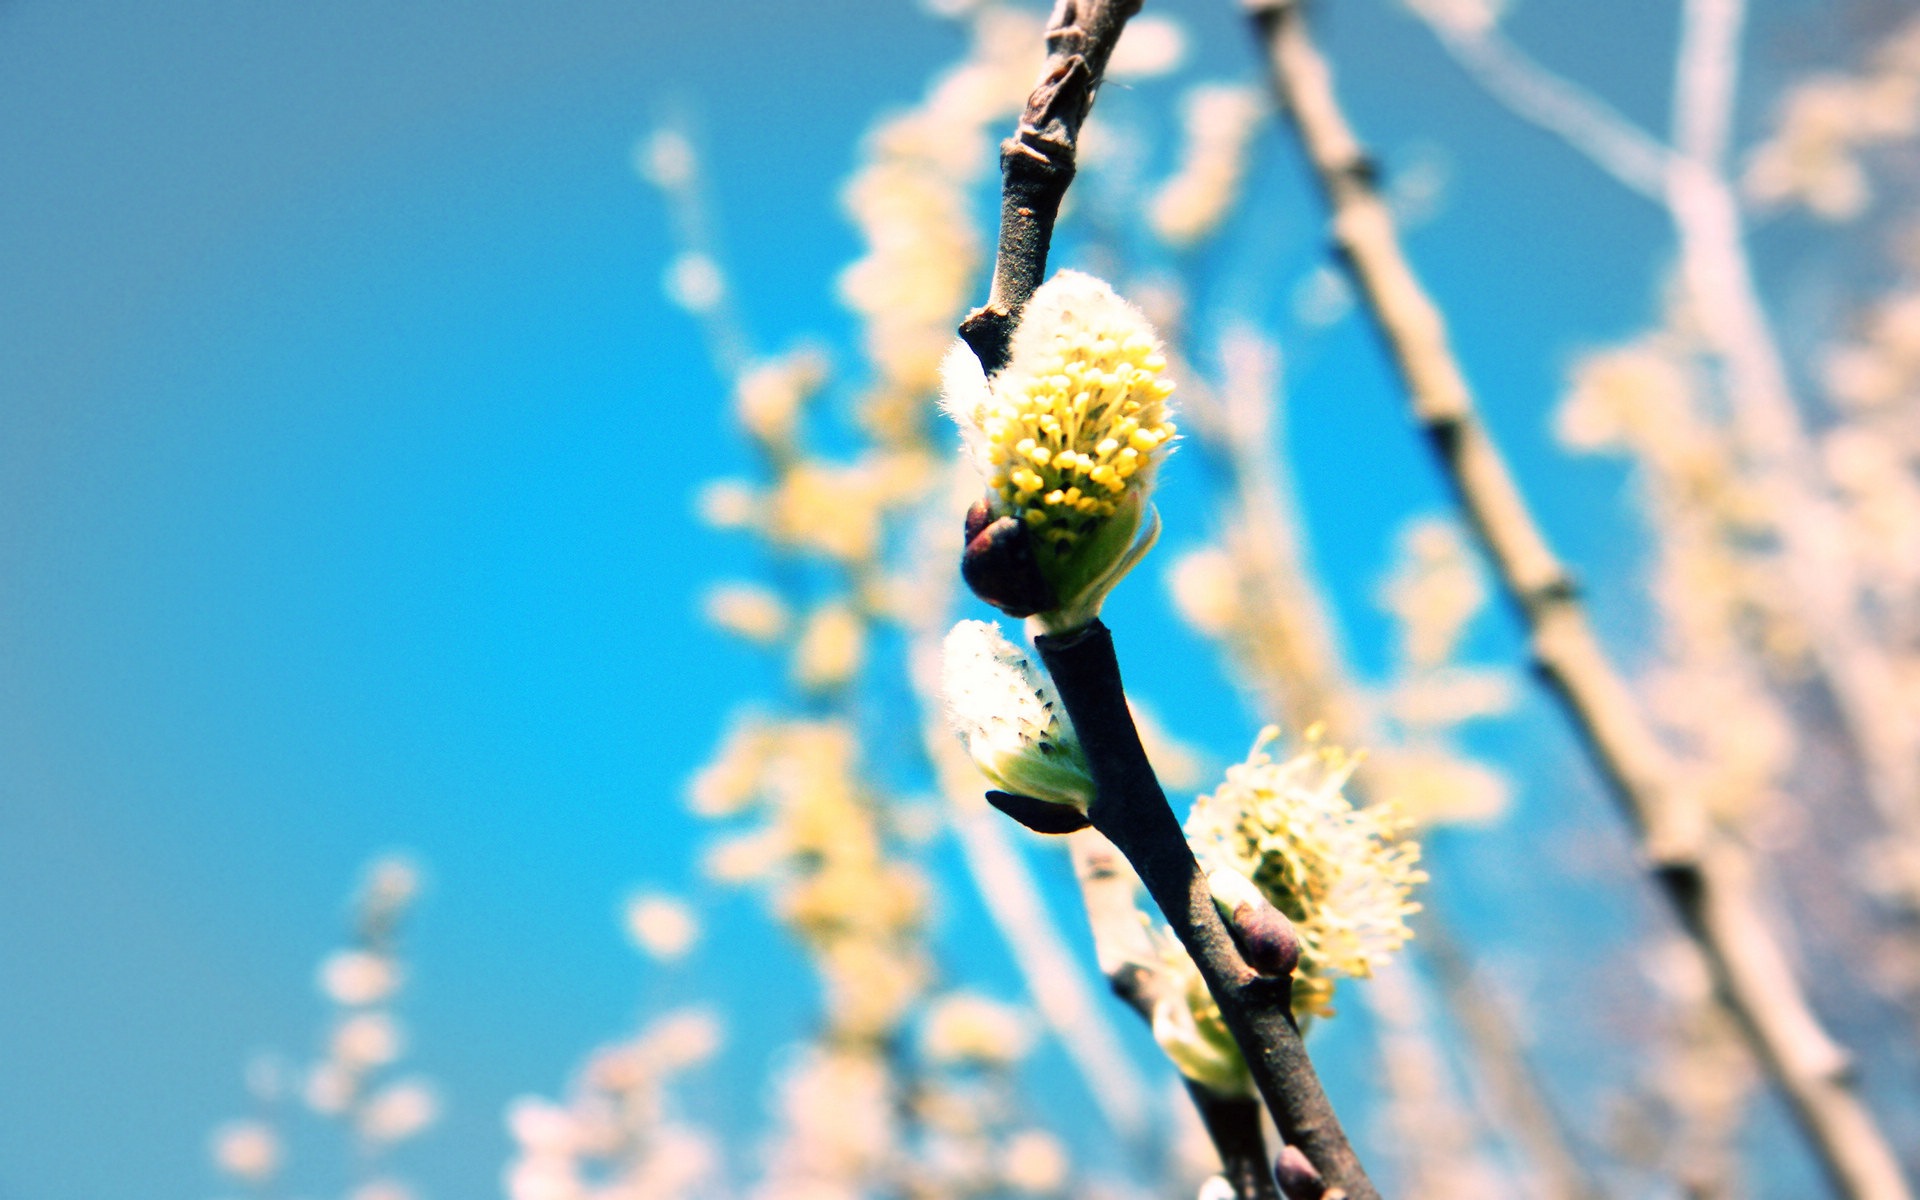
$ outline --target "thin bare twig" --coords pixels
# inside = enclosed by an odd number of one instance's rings
[[[1067,837],[1095,945],[1097,960],[1114,993],[1151,1025],[1155,1002],[1171,982],[1157,966],[1155,951],[1135,901],[1139,883],[1123,856],[1095,829],[1083,829]],[[1250,1097],[1223,1096],[1189,1080],[1186,1089],[1222,1161],[1222,1172],[1239,1200],[1281,1200],[1268,1154],[1258,1101]]]
[[[1011,337],[1025,304],[1043,280],[1053,231],[1063,197],[1075,174],[1079,131],[1093,103],[1108,60],[1127,20],[1139,11],[1143,0],[1057,0],[1045,32],[1048,56],[1040,81],[1031,93],[1014,135],[1003,143],[1001,155],[1003,185],[1000,230],[994,274],[987,303],[968,315],[959,331],[990,377],[1006,365]]]
[[[1745,852],[1712,830],[1591,629],[1572,582],[1539,530],[1503,457],[1478,418],[1475,401],[1448,343],[1446,324],[1404,257],[1389,211],[1374,186],[1373,170],[1337,102],[1330,70],[1309,37],[1301,10],[1293,0],[1257,0],[1250,10],[1277,88],[1331,209],[1333,237],[1405,382],[1410,403],[1498,575],[1529,628],[1535,666],[1567,710],[1638,834],[1653,873],[1681,925],[1702,953],[1719,992],[1796,1117],[1839,1194],[1859,1200],[1911,1200],[1898,1160],[1855,1089],[1848,1057],[1823,1030],[1774,935],[1757,915]]]
[[[1429,24],[1448,52],[1497,99],[1514,112],[1557,135],[1628,188],[1658,203],[1665,186],[1671,151],[1596,96],[1557,75],[1524,54],[1494,26],[1469,31],[1430,20]]]
[[[1703,332],[1726,367],[1736,433],[1747,455],[1781,543],[1784,572],[1808,629],[1810,649],[1863,761],[1867,795],[1902,852],[1900,881],[1907,904],[1920,910],[1920,732],[1891,663],[1863,626],[1857,568],[1848,553],[1845,516],[1818,471],[1816,453],[1792,391],[1788,371],[1752,274],[1740,207],[1724,164],[1739,64],[1738,42],[1744,19],[1744,0],[1689,0],[1683,5],[1673,124],[1676,149],[1663,193],[1679,240],[1681,275],[1695,302]]]
[[[1529,58],[1494,27],[1467,30],[1428,21],[1443,45],[1480,84],[1517,116],[1558,135],[1625,186],[1666,209],[1675,229],[1681,278],[1695,303],[1703,334],[1726,372],[1734,430],[1781,546],[1783,571],[1809,635],[1810,651],[1862,759],[1867,795],[1899,848],[1904,900],[1920,910],[1920,732],[1885,656],[1863,624],[1857,571],[1845,552],[1844,515],[1818,474],[1816,453],[1795,399],[1787,370],[1753,278],[1738,199],[1725,163],[1739,68],[1738,41],[1745,17],[1742,0],[1689,0],[1681,6],[1681,39],[1675,74],[1670,148],[1591,95]]]

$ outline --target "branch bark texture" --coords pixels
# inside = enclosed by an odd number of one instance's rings
[[[1124,855],[1196,965],[1216,1001],[1285,1142],[1298,1148],[1318,1171],[1330,1191],[1343,1189],[1347,1200],[1377,1200],[1378,1195],[1357,1158],[1326,1097],[1291,1014],[1291,981],[1256,975],[1242,959],[1214,905],[1205,880],[1147,758],[1127,705],[1110,632],[1099,620],[1071,634],[1038,637],[1035,642],[1086,754],[1097,797],[1088,811],[1094,827]]]
[[[967,316],[959,331],[990,377],[1006,365],[1012,333],[1029,298],[1044,279],[1051,238],[1062,200],[1076,171],[1078,133],[1092,106],[1108,60],[1127,20],[1138,12],[1143,0],[1058,0],[1046,26],[1047,62],[1013,135],[1001,145],[1002,207],[995,270],[987,303]]]
[[[1411,406],[1498,575],[1529,629],[1534,665],[1566,709],[1632,824],[1679,923],[1703,955],[1721,998],[1735,1015],[1753,1050],[1790,1106],[1839,1195],[1861,1200],[1912,1200],[1898,1160],[1855,1089],[1848,1058],[1821,1027],[1778,941],[1757,914],[1743,848],[1713,831],[1592,631],[1571,579],[1536,524],[1505,461],[1480,421],[1474,399],[1450,347],[1443,318],[1410,269],[1387,208],[1375,189],[1372,165],[1351,131],[1336,98],[1329,68],[1310,39],[1300,7],[1292,0],[1255,0],[1250,11],[1282,102],[1331,209],[1333,238],[1405,383]]]

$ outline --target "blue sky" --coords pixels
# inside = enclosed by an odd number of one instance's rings
[[[905,4],[326,3],[62,4],[16,0],[0,8],[0,791],[0,1200],[212,1195],[205,1131],[242,1106],[240,1067],[255,1049],[310,1050],[321,1014],[310,973],[343,926],[342,897],[371,853],[404,846],[426,863],[431,883],[414,936],[413,1057],[448,1093],[448,1122],[405,1162],[431,1196],[487,1195],[505,1152],[499,1108],[511,1094],[557,1088],[579,1054],[649,1004],[707,994],[731,1010],[735,1049],[693,1103],[718,1123],[751,1124],[766,1055],[805,1021],[805,999],[763,1000],[802,968],[744,897],[701,892],[717,937],[682,977],[650,980],[615,928],[617,900],[635,883],[693,887],[694,828],[679,793],[738,703],[773,687],[774,669],[694,621],[702,586],[753,569],[744,543],[697,529],[688,499],[703,479],[746,467],[687,319],[658,298],[657,277],[673,250],[663,211],[630,169],[631,146],[669,104],[692,113],[708,154],[725,249],[763,346],[848,331],[831,298],[834,273],[856,248],[835,196],[865,124],[960,50],[957,32]],[[1388,157],[1439,144],[1452,164],[1447,212],[1414,241],[1500,432],[1543,485],[1548,523],[1589,573],[1615,580],[1633,563],[1611,466],[1559,460],[1542,417],[1568,355],[1645,321],[1665,243],[1658,215],[1480,97],[1410,20],[1370,0],[1324,8],[1357,123]],[[1370,597],[1398,522],[1442,499],[1364,329],[1349,321],[1302,354],[1290,408],[1316,548],[1366,664],[1385,661]],[[1515,35],[1658,129],[1672,34],[1664,4],[1595,11],[1542,1],[1516,16]],[[1203,714],[1178,731],[1234,755],[1253,727],[1175,646],[1129,670],[1164,707]],[[1284,202],[1249,217],[1281,263],[1314,252],[1320,218],[1276,140],[1260,169]],[[1231,5],[1176,4],[1200,47],[1186,80],[1250,71]],[[1004,991],[1012,982],[959,896],[944,910],[954,955]],[[1631,631],[1638,596],[1624,584],[1595,597],[1609,628]],[[1534,705],[1487,747],[1508,750],[1550,728]],[[1116,629],[1161,621],[1163,602],[1142,594],[1116,608]],[[1101,102],[1145,114],[1174,93],[1145,87]],[[1513,633],[1493,619],[1475,649],[1510,655]],[[1543,762],[1565,765],[1572,748],[1555,729]],[[1170,545],[1200,536],[1170,517]]]

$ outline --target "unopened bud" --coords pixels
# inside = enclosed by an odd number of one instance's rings
[[[1275,1158],[1274,1171],[1276,1182],[1287,1200],[1330,1200],[1323,1177],[1296,1145],[1285,1145]]]
[[[988,799],[1029,827],[1046,832],[1070,832],[1055,806],[1085,811],[1093,799],[1092,781],[1081,746],[1048,679],[990,623],[962,620],[945,639],[942,684],[951,723],[989,783],[1007,799]]]
[[[992,520],[987,500],[980,500],[968,511],[965,528],[966,542],[961,561],[961,575],[971,590],[981,599],[1013,617],[1023,618],[1058,606],[1056,594],[1040,569],[1029,528],[1015,516],[1004,516]]]
[[[1046,801],[1037,798],[999,790],[989,790],[984,796],[992,806],[1035,833],[1057,835],[1072,833],[1089,827],[1091,823],[1085,811],[1072,805]]]
[[[1244,960],[1259,975],[1283,978],[1292,974],[1298,965],[1301,951],[1300,939],[1291,921],[1272,904],[1247,877],[1226,867],[1209,872],[1207,883],[1214,902]]]

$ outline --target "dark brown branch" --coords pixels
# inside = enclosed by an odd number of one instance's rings
[[[1127,859],[1194,962],[1214,998],[1284,1139],[1302,1151],[1331,1189],[1343,1189],[1347,1200],[1377,1200],[1377,1195],[1330,1106],[1291,1015],[1291,979],[1258,976],[1242,960],[1213,903],[1206,881],[1149,763],[1129,711],[1109,630],[1098,619],[1079,631],[1036,638],[1036,645],[1066,708],[1087,757],[1097,796],[1089,811],[1093,824]]]
[[[1562,704],[1640,839],[1648,867],[1711,973],[1718,995],[1737,1019],[1748,1043],[1791,1108],[1837,1194],[1859,1200],[1912,1200],[1897,1156],[1858,1092],[1848,1057],[1824,1031],[1778,939],[1760,916],[1745,847],[1713,827],[1595,635],[1570,578],[1546,540],[1499,449],[1480,420],[1475,399],[1449,343],[1445,321],[1402,252],[1391,214],[1375,188],[1368,159],[1340,109],[1329,68],[1310,38],[1297,0],[1253,0],[1250,11],[1280,97],[1329,205],[1334,241],[1403,380],[1409,401],[1464,512],[1528,629],[1534,665]]]
[[[1011,337],[1024,306],[1044,278],[1052,234],[1063,197],[1075,173],[1079,131],[1092,106],[1108,60],[1127,20],[1138,12],[1143,0],[1058,0],[1045,30],[1048,59],[1013,136],[1001,144],[1002,206],[995,270],[988,302],[968,315],[959,330],[988,375],[998,372],[1007,362]]]

